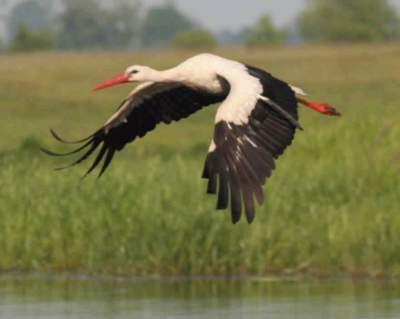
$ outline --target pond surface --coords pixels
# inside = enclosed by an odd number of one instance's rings
[[[26,278],[0,278],[0,319],[44,319],[48,318],[61,319],[71,318],[78,319],[110,318],[117,319],[133,318],[148,319],[164,318],[215,319],[226,318],[233,319],[244,318],[259,319],[263,318],[276,319],[314,319],[319,318],[328,319],[369,318],[373,319],[400,318],[400,283],[387,281],[353,281],[349,280],[305,281],[285,280],[281,281],[267,280],[238,280],[234,281],[212,280],[160,280],[162,281],[123,279],[98,280],[85,278],[66,279]]]

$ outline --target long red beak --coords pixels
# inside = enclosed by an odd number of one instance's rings
[[[130,82],[129,77],[129,76],[125,74],[120,74],[122,75],[118,75],[111,79],[99,85],[94,88],[95,91],[100,90],[117,85],[126,83]]]

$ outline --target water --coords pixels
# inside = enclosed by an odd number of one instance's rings
[[[373,319],[400,318],[400,286],[398,282],[380,281],[353,281],[349,280],[329,281],[272,281],[266,280],[250,281],[196,280],[192,281],[164,280],[160,281],[130,280],[97,280],[84,278],[68,280],[54,279],[0,278],[0,319],[11,319],[65,319],[69,318],[80,319],[108,318],[119,319],[131,318],[149,319],[168,318],[209,319],[238,318],[265,319],[318,319],[337,319],[369,318]]]

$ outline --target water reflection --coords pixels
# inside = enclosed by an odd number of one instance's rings
[[[1,278],[0,283],[0,318],[14,319],[39,318],[55,318],[59,319],[74,318],[111,318],[115,319],[136,318],[146,319],[167,318],[211,319],[222,318],[249,318],[256,319],[263,318],[282,319],[293,318],[306,319],[322,318],[326,319],[335,318],[345,319],[362,318],[400,318],[400,287],[397,282],[381,281],[363,281],[355,282],[347,280],[333,281],[238,281],[207,280],[183,281],[165,280],[159,281],[129,280],[97,280],[84,278],[76,279],[53,279]]]

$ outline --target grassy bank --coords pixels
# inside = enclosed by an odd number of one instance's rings
[[[67,137],[76,138],[89,134],[106,119],[129,89],[125,87],[93,95],[91,87],[133,63],[149,64],[161,68],[170,66],[193,53],[173,52],[137,54],[45,54],[0,56],[0,131],[0,270],[102,272],[128,274],[198,274],[292,272],[306,272],[330,274],[342,271],[375,275],[400,273],[400,125],[400,90],[400,46],[359,46],[354,47],[321,47],[251,51],[242,50],[219,52],[224,55],[266,68],[276,75],[302,87],[317,99],[329,101],[345,114],[341,119],[322,117],[306,109],[301,110],[301,121],[306,130],[298,134],[295,143],[279,161],[278,169],[266,187],[267,203],[259,209],[255,225],[231,225],[229,215],[214,211],[215,198],[204,195],[205,186],[200,176],[207,148],[211,137],[214,109],[206,110],[183,122],[170,127],[164,126],[129,148],[116,158],[109,172],[99,181],[92,177],[80,183],[83,168],[56,173],[50,168],[65,162],[47,158],[38,152],[38,144],[45,144],[60,149],[50,138],[47,129],[52,127]]]

